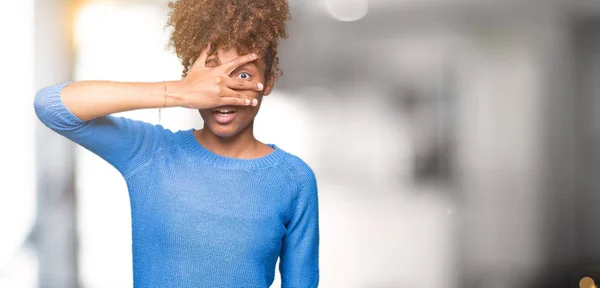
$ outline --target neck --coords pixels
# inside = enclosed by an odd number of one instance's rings
[[[234,158],[253,158],[260,145],[253,135],[253,121],[247,127],[232,137],[221,137],[215,134],[205,125],[202,130],[198,130],[194,131],[196,139],[207,149],[222,156]]]

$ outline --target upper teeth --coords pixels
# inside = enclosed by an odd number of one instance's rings
[[[229,110],[219,110],[216,112],[223,113],[229,113],[233,111]]]

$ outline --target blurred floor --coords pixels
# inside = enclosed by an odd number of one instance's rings
[[[426,189],[411,187],[371,187],[367,190],[357,190],[355,186],[344,184],[328,184],[324,180],[325,184],[321,185],[321,206],[323,287],[387,287],[391,288],[412,287],[454,287],[456,268],[452,263],[454,242],[452,233],[457,213],[453,205],[445,199],[432,196],[445,191],[425,191],[439,189],[435,188]]]

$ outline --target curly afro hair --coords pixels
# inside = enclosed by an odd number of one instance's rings
[[[172,47],[184,66],[183,75],[184,78],[203,48],[210,42],[212,47],[208,55],[216,55],[216,47],[229,48],[235,48],[239,54],[256,53],[262,56],[266,65],[265,78],[282,76],[282,72],[279,66],[279,60],[277,50],[279,38],[287,39],[286,22],[290,17],[287,0],[177,0],[169,3],[170,12],[167,27],[172,27],[172,32],[169,42],[169,47]]]

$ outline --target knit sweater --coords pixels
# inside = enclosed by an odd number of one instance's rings
[[[35,96],[34,105],[37,116],[46,126],[97,155],[115,167],[124,178],[128,188],[131,209],[133,273],[134,287],[145,288],[223,287],[232,288],[269,287],[273,282],[277,259],[280,258],[279,269],[283,287],[317,287],[319,280],[319,237],[317,184],[312,169],[299,158],[272,144],[267,144],[275,150],[263,157],[251,159],[229,158],[212,152],[201,145],[193,135],[193,129],[174,132],[161,126],[127,118],[108,115],[84,122],[67,109],[60,96],[61,91],[69,82],[41,88]]]

